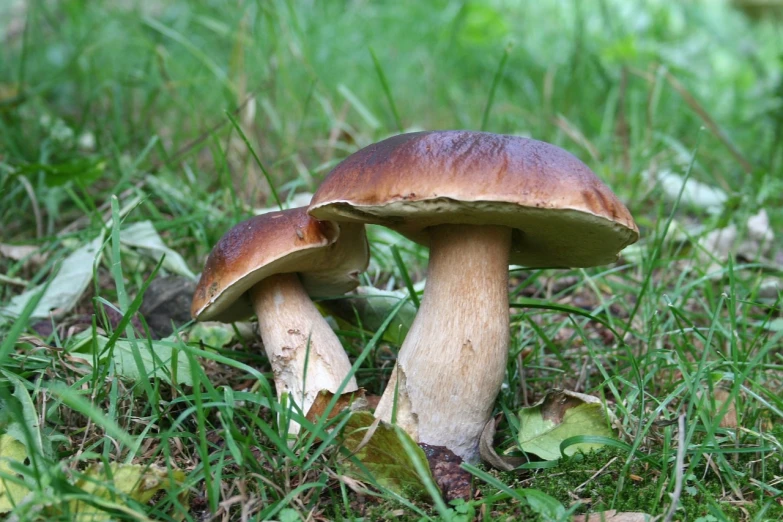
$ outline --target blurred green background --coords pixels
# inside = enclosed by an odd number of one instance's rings
[[[127,189],[147,171],[163,175],[193,196],[226,209],[269,204],[269,188],[224,113],[239,108],[238,119],[281,193],[296,187],[311,191],[331,166],[354,150],[400,130],[462,128],[526,135],[558,144],[582,158],[627,200],[632,211],[644,210],[648,190],[639,174],[648,169],[684,169],[697,142],[701,142],[695,177],[731,192],[742,192],[746,175],[759,176],[780,170],[783,81],[781,77],[782,32],[773,13],[755,22],[726,2],[612,1],[405,1],[383,2],[355,1],[29,1],[5,0],[1,9],[0,131],[4,193],[23,194],[7,175],[35,170],[29,181],[38,190],[72,180],[84,185],[87,200]],[[59,191],[46,201],[50,218],[42,233],[51,235],[80,208],[79,202]],[[6,235],[24,234],[32,216],[28,204],[12,204],[4,197],[2,214]],[[227,175],[235,192],[221,190]]]

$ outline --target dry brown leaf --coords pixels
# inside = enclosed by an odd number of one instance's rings
[[[716,384],[710,389],[705,383],[698,395],[704,403],[713,418],[723,411],[723,413],[719,421],[720,428],[735,429],[739,426],[736,404],[736,397],[731,395],[730,391],[725,388],[723,384]],[[728,401],[728,406],[725,406]],[[710,392],[712,396],[709,397]]]
[[[37,266],[42,265],[46,258],[46,254],[39,253],[40,248],[32,245],[22,245],[0,244],[0,256],[16,261],[26,260],[26,264]]]
[[[738,426],[738,417],[735,405],[736,403],[735,398],[731,396],[729,392],[722,388],[716,388],[714,391],[715,411],[714,413],[716,414],[724,409],[724,405],[728,402],[725,413],[721,419],[719,425],[720,427],[730,429],[736,429]]]
[[[355,493],[363,495],[368,493],[370,491],[364,482],[355,479],[347,475],[339,474],[334,474],[335,477],[346,485]]]
[[[328,415],[327,420],[330,420],[342,411],[349,408],[355,411],[364,410],[368,410],[365,389],[361,388],[353,392],[344,393],[338,398],[336,403]],[[332,399],[335,395],[327,390],[321,390],[308,411],[305,418],[312,423],[316,423],[323,415]]]
[[[505,471],[512,471],[522,464],[526,462],[526,459],[519,457],[500,456],[494,449],[494,438],[496,431],[496,421],[493,417],[487,423],[481,434],[479,445],[479,452],[482,460],[487,463],[496,468]]]

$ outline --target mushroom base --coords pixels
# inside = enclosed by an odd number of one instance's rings
[[[430,250],[428,278],[420,308],[400,351],[395,369],[375,413],[382,420],[391,421],[394,412],[396,422],[419,442],[435,446],[445,446],[468,462],[477,460],[480,435],[493,410],[494,404],[505,374],[509,341],[508,268],[512,230],[506,227],[465,225],[441,225],[429,228]]]
[[[351,364],[338,338],[313,303],[296,274],[279,274],[264,279],[252,288],[250,295],[259,323],[260,335],[272,367],[278,400],[286,393],[306,414],[318,393],[324,389],[336,394],[341,383],[350,372]],[[358,385],[352,376],[342,392],[356,391]],[[294,423],[288,433],[297,433],[300,427]]]

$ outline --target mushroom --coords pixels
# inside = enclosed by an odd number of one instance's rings
[[[194,319],[233,322],[247,318],[255,312],[262,341],[272,367],[277,395],[280,400],[285,393],[306,413],[320,390],[327,390],[335,394],[350,371],[351,364],[338,338],[315,306],[310,296],[331,296],[350,291],[358,285],[358,274],[366,268],[369,258],[369,250],[363,225],[350,223],[340,224],[313,219],[301,207],[257,216],[232,227],[216,244],[208,258],[193,298],[191,313]],[[356,381],[352,376],[342,391],[349,392],[357,389]],[[298,433],[298,424],[293,423],[289,433]]]
[[[620,250],[638,239],[638,230],[628,210],[588,167],[571,154],[548,143],[518,137],[466,131],[439,131],[403,134],[369,146],[348,157],[332,170],[312,199],[308,212],[319,219],[385,225],[430,248],[428,278],[420,308],[399,352],[397,364],[375,414],[389,422],[396,405],[396,423],[422,444],[446,447],[468,462],[477,460],[480,435],[491,414],[505,374],[509,342],[508,264],[532,267],[588,267],[615,261]]]

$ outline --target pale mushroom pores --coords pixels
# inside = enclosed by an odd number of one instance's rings
[[[547,143],[519,137],[467,131],[434,131],[399,135],[359,150],[334,168],[313,197],[308,212],[316,218],[345,223],[371,223],[385,225],[431,248],[427,284],[418,314],[400,350],[397,364],[375,415],[389,422],[397,393],[396,421],[418,442],[446,447],[467,461],[476,461],[480,434],[490,416],[505,373],[509,341],[508,263],[534,267],[588,267],[614,262],[620,250],[638,239],[638,229],[628,210],[588,167],[568,152]]]

